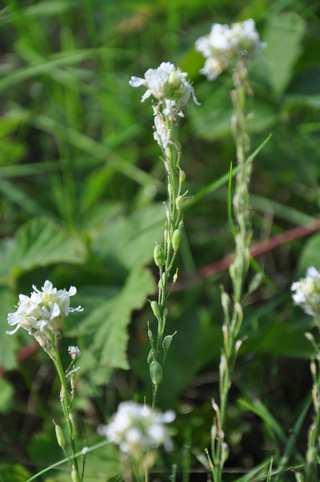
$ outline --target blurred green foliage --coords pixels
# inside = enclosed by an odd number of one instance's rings
[[[198,74],[203,61],[192,45],[197,37],[207,32],[212,22],[227,22],[253,17],[267,47],[250,68],[254,95],[250,101],[252,144],[254,150],[271,132],[272,136],[256,158],[252,188],[255,237],[256,242],[317,219],[319,208],[320,157],[318,143],[320,99],[319,24],[319,5],[317,1],[283,0],[153,0],[50,0],[38,1],[6,0],[0,8],[1,41],[0,92],[2,100],[0,127],[0,302],[0,365],[7,371],[0,381],[0,459],[7,463],[21,463],[34,470],[56,460],[56,451],[49,449],[51,417],[57,412],[55,387],[49,362],[39,351],[25,359],[20,350],[31,343],[29,336],[8,337],[6,315],[13,308],[18,293],[30,291],[32,283],[41,285],[46,278],[61,286],[76,285],[84,312],[69,319],[64,344],[79,343],[82,353],[77,405],[81,414],[83,436],[91,441],[97,425],[111,414],[120,399],[135,398],[142,400],[150,388],[145,367],[146,345],[146,324],[150,315],[146,300],[155,289],[151,264],[154,243],[159,239],[164,212],[162,202],[165,198],[164,174],[152,133],[151,105],[140,104],[139,94],[128,86],[128,79],[165,60],[174,61],[189,73],[202,106],[191,106],[181,126],[181,140],[190,196],[196,194],[227,173],[235,155],[230,128],[230,81],[225,75],[211,84]],[[230,462],[248,469],[274,455],[269,442],[276,437],[280,454],[285,445],[285,436],[297,417],[309,388],[307,356],[311,353],[303,334],[310,321],[291,304],[289,285],[310,264],[320,265],[319,234],[308,239],[291,242],[264,255],[259,261],[265,279],[261,288],[247,303],[243,335],[247,337],[237,371],[233,400],[242,399],[230,415],[230,433],[234,435]],[[195,453],[208,445],[211,416],[210,400],[216,392],[217,360],[220,350],[221,312],[219,298],[219,283],[228,279],[221,273],[203,280],[197,270],[231,253],[233,245],[227,218],[226,185],[221,188],[200,197],[185,210],[186,225],[182,249],[179,291],[171,297],[170,325],[178,332],[168,359],[161,399],[162,407],[170,406],[179,412],[176,461],[182,460],[180,448],[190,439]],[[14,465],[10,481],[23,480],[24,468]],[[291,455],[293,462],[299,461],[299,444],[304,442],[303,430]],[[0,466],[0,481],[6,481],[7,466]],[[37,453],[45,447],[52,456],[47,459]],[[103,454],[95,461],[97,467],[103,464]],[[111,466],[110,478],[116,474]]]

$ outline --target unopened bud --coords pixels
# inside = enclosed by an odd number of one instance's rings
[[[158,386],[161,382],[162,378],[162,374],[163,372],[160,363],[155,360],[154,359],[150,365],[150,374],[151,380],[153,385]]]
[[[154,350],[152,349],[150,349],[148,353],[147,360],[148,364],[149,364],[153,361],[154,357]]]
[[[162,267],[164,264],[164,256],[162,247],[158,244],[157,244],[154,249],[154,261],[157,267]]]
[[[183,205],[185,201],[185,197],[182,195],[181,195],[176,198],[176,208],[180,211],[183,207]]]
[[[184,183],[186,179],[186,175],[184,171],[181,169],[179,169],[179,180],[180,184]]]

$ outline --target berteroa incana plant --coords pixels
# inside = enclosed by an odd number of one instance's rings
[[[191,98],[197,103],[193,88],[187,78],[187,74],[168,62],[162,62],[158,68],[147,70],[143,78],[131,77],[130,82],[131,87],[145,87],[146,91],[142,98],[142,102],[151,96],[153,100],[154,130],[154,137],[161,149],[163,162],[167,176],[167,188],[168,198],[166,204],[166,217],[162,241],[154,247],[154,261],[159,270],[158,295],[156,300],[151,301],[151,308],[156,320],[156,329],[148,325],[148,335],[150,346],[148,361],[153,390],[152,401],[152,406],[155,407],[158,390],[163,376],[163,367],[168,350],[171,344],[174,333],[166,334],[166,328],[168,313],[167,302],[169,294],[169,284],[176,281],[178,272],[175,268],[175,260],[180,245],[183,227],[183,203],[187,193],[184,188],[185,173],[181,167],[181,150],[178,140],[176,129],[179,118],[184,117],[184,109]]]
[[[172,441],[168,429],[166,425],[174,420],[175,416],[174,412],[170,411],[163,413],[158,412],[145,405],[140,405],[131,401],[120,403],[117,411],[108,424],[99,427],[98,432],[119,447],[123,462],[124,471],[123,475],[126,482],[130,482],[133,480],[144,482],[149,482],[149,471],[155,463],[157,458],[158,449],[162,446],[169,452],[172,448]]]
[[[319,480],[318,467],[319,461],[318,461],[320,445],[319,439],[320,435],[320,338],[320,273],[315,267],[311,267],[307,270],[305,278],[293,283],[291,287],[293,300],[295,304],[299,305],[307,314],[313,317],[313,323],[317,333],[315,335],[309,332],[306,333],[306,337],[312,344],[314,351],[314,355],[311,361],[310,365],[313,382],[312,391],[312,398],[314,413],[313,421],[309,429],[308,435],[306,459],[304,474],[306,482],[315,482]]]
[[[222,305],[224,313],[223,334],[223,345],[219,368],[219,403],[213,400],[213,408],[215,414],[211,439],[212,446],[209,464],[212,469],[212,475],[215,482],[221,482],[224,465],[228,455],[228,448],[224,438],[225,422],[232,376],[238,352],[242,342],[239,336],[243,318],[243,306],[244,284],[250,261],[250,247],[252,235],[251,227],[249,190],[252,168],[252,161],[249,156],[250,145],[248,131],[246,105],[246,98],[251,92],[248,76],[248,63],[257,53],[261,49],[262,45],[253,20],[249,19],[241,23],[235,23],[231,25],[213,24],[209,34],[200,38],[196,42],[196,49],[202,53],[205,58],[205,64],[201,71],[209,80],[214,80],[225,70],[232,72],[233,88],[231,96],[233,106],[232,129],[236,146],[236,154],[238,167],[235,190],[233,198],[235,251],[234,258],[229,270],[232,283],[232,296],[228,295],[223,289],[222,294]]]
[[[79,368],[75,366],[76,361],[80,355],[80,349],[76,346],[69,346],[68,351],[70,358],[70,363],[66,370],[63,366],[59,346],[59,339],[64,320],[70,313],[82,311],[80,306],[74,308],[70,307],[70,298],[76,294],[76,288],[71,286],[69,290],[55,288],[51,282],[47,280],[40,291],[34,286],[30,297],[20,293],[16,311],[8,314],[8,323],[13,329],[7,334],[15,334],[21,327],[34,337],[53,362],[60,382],[60,399],[63,415],[62,424],[54,422],[57,441],[66,457],[70,457],[71,463],[71,482],[82,482],[84,475],[84,457],[82,469],[76,456],[77,442],[77,430],[72,408],[72,404],[74,395],[75,379]]]

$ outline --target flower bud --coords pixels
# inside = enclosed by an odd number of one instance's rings
[[[184,183],[186,179],[186,175],[184,171],[185,170],[179,169],[179,181],[180,185]]]
[[[181,240],[181,229],[179,228],[173,232],[171,243],[172,241],[172,245],[174,252],[177,252],[180,246]]]
[[[157,267],[162,267],[164,264],[164,255],[162,247],[158,244],[157,243],[154,249],[154,261]]]
[[[60,425],[56,424],[55,423],[55,428],[56,438],[59,446],[64,450],[66,446],[65,441],[64,434],[62,429]]]
[[[150,365],[150,374],[151,380],[153,385],[157,386],[161,383],[163,370],[160,364],[160,363],[155,360],[154,359]]]

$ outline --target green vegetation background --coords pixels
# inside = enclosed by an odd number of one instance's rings
[[[256,158],[252,187],[252,201],[255,243],[311,223],[318,217],[320,165],[319,141],[320,79],[320,9],[318,1],[278,0],[152,0],[52,0],[36,1],[6,0],[0,7],[1,66],[0,71],[1,118],[0,123],[0,358],[0,481],[26,480],[26,471],[35,471],[60,458],[52,427],[52,417],[59,417],[57,390],[50,363],[24,332],[14,337],[6,336],[6,314],[13,309],[18,295],[49,279],[61,287],[75,284],[80,292],[76,301],[85,307],[84,313],[69,318],[64,345],[79,343],[82,352],[77,404],[82,432],[88,445],[96,440],[96,426],[109,417],[120,400],[135,398],[142,401],[150,389],[145,367],[146,338],[145,329],[150,313],[146,299],[156,290],[152,261],[153,247],[161,232],[165,186],[159,150],[152,137],[152,112],[149,103],[140,104],[140,92],[129,87],[128,79],[170,59],[189,73],[202,106],[191,106],[180,127],[183,161],[193,202],[185,211],[185,233],[180,259],[180,282],[171,299],[170,326],[178,331],[168,359],[160,406],[174,408],[178,414],[175,460],[185,465],[197,465],[194,453],[208,447],[211,418],[210,400],[216,393],[221,317],[219,284],[229,282],[225,272],[204,278],[204,269],[233,251],[228,219],[226,183],[216,190],[214,183],[228,172],[235,155],[230,128],[230,81],[226,75],[209,84],[198,72],[203,60],[193,47],[196,38],[208,32],[212,22],[230,22],[253,17],[267,47],[250,69],[254,96],[250,101],[252,144],[253,151],[268,135],[273,135]],[[247,337],[237,368],[229,418],[230,465],[247,470],[272,455],[278,459],[310,388],[308,362],[309,348],[303,334],[311,321],[291,304],[289,284],[311,264],[320,267],[320,235],[314,234],[267,252],[252,269],[264,270],[264,284],[247,303],[243,335]],[[106,480],[117,472],[117,464],[108,452],[90,457],[89,472],[95,480]],[[292,463],[298,462],[305,445],[305,429],[301,430],[291,456]]]

